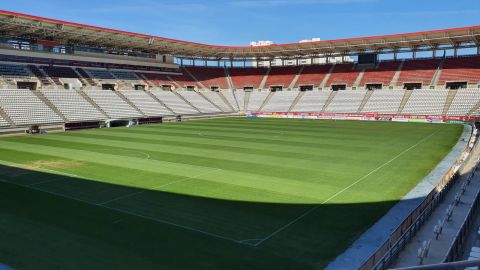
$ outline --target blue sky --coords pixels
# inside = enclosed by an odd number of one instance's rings
[[[187,0],[183,1],[123,0],[0,0],[1,9],[105,27],[210,44],[231,45],[247,45],[252,40],[272,40],[276,43],[286,43],[314,37],[330,39],[389,34],[474,25],[480,25],[480,0],[325,0]]]

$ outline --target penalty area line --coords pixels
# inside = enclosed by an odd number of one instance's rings
[[[351,188],[364,180],[374,173],[378,171],[389,164],[397,159],[409,151],[415,148],[423,142],[436,134],[440,131],[436,129],[436,131],[427,136],[419,141],[415,144],[406,149],[394,157],[358,179],[348,186],[337,192],[325,200],[321,203],[309,209],[296,218],[279,228],[266,237],[261,240],[254,245],[255,247],[260,245],[297,222],[303,218],[316,210],[320,207]]]

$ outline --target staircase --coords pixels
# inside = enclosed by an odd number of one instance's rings
[[[183,89],[184,88],[169,76],[165,76],[179,89]]]
[[[269,67],[261,82],[259,86],[259,89],[264,89],[265,86],[270,72],[271,71],[271,67]]]
[[[230,104],[221,91],[218,91],[217,93],[224,103],[229,107],[232,112],[236,111],[236,109],[231,105],[233,104]],[[235,95],[233,95],[235,100],[236,102],[236,98]]]
[[[191,73],[189,72],[191,71],[186,70],[188,69],[184,67],[183,70],[196,82],[198,86],[200,86],[201,89],[208,89],[208,88],[204,86],[206,85],[204,85]]]
[[[266,97],[262,104],[259,108],[258,111],[261,111],[266,105],[276,92],[270,91],[269,95]]]
[[[450,89],[448,93],[448,94],[442,113],[442,115],[446,115],[458,91],[459,90]]]
[[[76,71],[79,76],[79,77],[83,78],[92,86],[98,86],[98,85],[86,71],[81,68],[75,68],[74,70]]]
[[[301,66],[300,70],[298,72],[292,81],[289,86],[290,89],[293,89],[294,88],[302,73],[305,67],[306,66]]]
[[[329,105],[333,99],[336,95],[338,91],[331,91],[331,92],[321,111],[321,113],[324,113],[326,109]]]
[[[442,60],[437,68],[435,73],[433,77],[430,85],[432,86],[436,86],[439,80],[441,73],[442,72],[445,60],[445,57],[443,57]]]
[[[45,86],[50,86],[54,84],[38,67],[34,65],[27,65],[27,66],[29,69],[33,74],[33,75],[39,79],[42,85],[42,87]]]
[[[299,91],[299,93],[292,103],[288,110],[288,112],[291,112],[293,110],[297,103],[298,103],[305,93],[304,91]]]
[[[112,91],[115,93],[124,101],[132,107],[138,112],[145,117],[149,117],[144,113],[142,112],[144,111],[142,111],[126,97],[120,92],[122,91]]]
[[[164,103],[156,96],[149,91],[145,91],[148,95],[156,101],[163,106],[168,110],[174,115],[176,115],[176,113]]]
[[[0,107],[0,116],[8,122],[11,126],[15,126],[15,124],[6,112]]]
[[[233,80],[232,82],[229,72],[227,68],[224,68],[226,78],[228,86],[229,86],[229,89],[233,89],[231,90],[235,89],[233,84]]]
[[[374,90],[368,90],[365,95],[357,111],[357,113],[361,113],[364,107],[374,92]]]
[[[360,84],[363,78],[365,73],[365,69],[362,69],[354,82],[352,86],[353,87],[358,87]]]
[[[413,90],[406,90],[401,102],[401,103],[397,112],[397,114],[401,114],[410,97],[413,92]]]
[[[244,100],[243,104],[240,104],[236,95],[236,91],[238,90],[233,90],[233,93],[234,99],[239,109],[239,111],[245,111],[245,107],[244,107],[246,103],[245,102],[246,94],[244,91]]]
[[[246,111],[248,107],[251,91],[247,91],[249,92],[245,92],[243,108],[242,111]],[[237,101],[238,103],[238,100]]]
[[[397,85],[398,81],[399,78],[405,62],[405,59],[403,59],[399,65],[396,72],[395,73],[393,77],[391,82],[390,82],[389,86],[395,87]]]
[[[224,112],[224,110],[222,109],[209,99],[202,93],[198,91],[196,92],[203,98],[210,103],[216,108],[221,111]]]
[[[56,114],[60,116],[64,122],[68,122],[68,120],[55,105],[48,100],[41,92],[37,90],[38,91],[32,91],[40,100],[56,113]]]
[[[100,112],[107,118],[110,118],[110,116],[102,109],[87,95],[82,91],[80,90],[76,90],[77,94],[78,93],[87,101]]]
[[[181,95],[177,92],[176,91],[172,91],[175,95],[184,101],[197,111],[200,113],[203,113],[191,103]]]
[[[333,71],[336,64],[333,64],[326,75],[323,79],[322,82],[321,82],[319,87],[323,89],[326,85]]]
[[[150,82],[144,75],[140,73],[136,73],[136,74],[139,78],[143,80],[144,83],[148,85],[149,89],[155,87],[155,85]]]

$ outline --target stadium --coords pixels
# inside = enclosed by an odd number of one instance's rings
[[[0,9],[0,269],[363,269],[478,269],[480,262],[480,175],[476,174],[480,153],[477,141],[480,118],[480,26],[472,26],[349,38],[251,46],[211,45],[113,29]]]

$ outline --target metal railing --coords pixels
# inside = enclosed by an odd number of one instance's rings
[[[469,143],[463,152],[452,167],[447,172],[442,179],[433,190],[429,193],[418,207],[412,211],[410,215],[390,234],[390,236],[378,250],[363,263],[359,270],[381,270],[386,269],[391,264],[398,254],[415,235],[423,224],[426,221],[438,204],[442,202],[449,190],[459,177],[459,172],[468,156],[472,150],[477,139],[477,131],[475,128],[470,138]]]
[[[475,195],[475,199],[472,206],[469,210],[467,217],[463,220],[462,226],[455,237],[455,239],[448,251],[445,257],[444,262],[452,262],[462,258],[461,257],[465,250],[465,245],[467,241],[469,233],[470,233],[475,223],[476,216],[480,208],[480,191]],[[475,175],[478,166],[476,166],[473,171],[469,180]]]
[[[469,261],[459,261],[455,262],[438,264],[430,265],[417,266],[411,267],[394,269],[397,270],[458,270],[462,270],[468,267],[479,267],[480,265],[480,260],[473,260]]]

